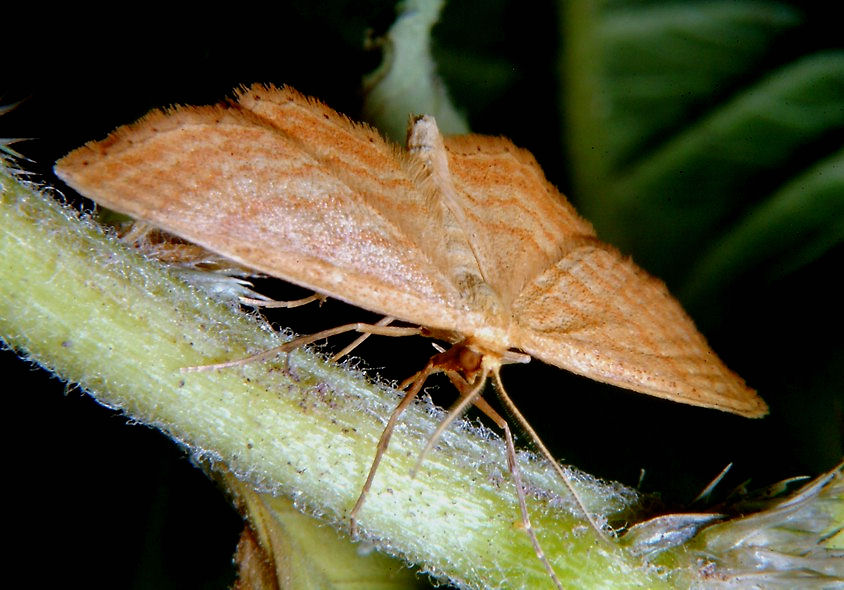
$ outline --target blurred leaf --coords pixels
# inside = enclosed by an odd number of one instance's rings
[[[586,108],[606,130],[607,161],[616,170],[642,158],[642,149],[678,131],[693,113],[724,94],[736,80],[754,69],[779,35],[800,22],[794,11],[782,5],[754,1],[748,2],[722,1],[674,3],[606,2],[606,9],[597,16],[591,41],[599,46],[598,63],[592,62],[601,93],[592,109]]]
[[[844,53],[832,50],[778,60],[778,39],[802,23],[797,11],[780,3],[752,2],[637,3],[621,2],[574,2],[566,3],[567,51],[565,55],[568,77],[565,81],[579,201],[603,237],[631,253],[648,269],[676,285],[685,285],[690,296],[706,291],[700,284],[713,279],[712,272],[721,267],[747,268],[749,260],[736,266],[735,247],[754,241],[749,261],[783,255],[793,262],[818,255],[842,239],[841,193],[834,189],[835,160],[825,172],[819,170],[834,151],[823,142],[844,127]],[[792,224],[789,242],[800,242],[799,252],[782,252],[782,246],[748,233],[760,231],[784,200],[791,202]],[[827,175],[826,187],[800,187],[813,172]],[[698,267],[688,264],[699,257],[704,258]],[[707,277],[694,276],[701,265]],[[731,277],[719,275],[718,282],[728,282]]]
[[[408,0],[399,5],[397,18],[384,38],[379,41],[383,49],[383,61],[378,69],[365,77],[363,83],[366,94],[363,111],[364,118],[380,129],[387,137],[400,144],[404,143],[409,117],[416,114],[429,114],[435,116],[442,132],[448,134],[468,133],[468,125],[451,103],[446,88],[439,76],[431,52],[430,32],[439,17],[444,0]]]
[[[720,288],[753,269],[767,273],[772,281],[810,262],[842,240],[844,233],[844,151],[840,151],[792,180],[776,191],[765,201],[750,209],[732,229],[705,251],[689,274],[689,279],[685,286],[687,298],[696,301],[715,297]]]

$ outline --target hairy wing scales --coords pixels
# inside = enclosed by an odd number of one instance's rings
[[[517,324],[514,340],[519,348],[544,361],[596,380],[679,402],[729,411],[752,417],[763,415],[767,410],[765,403],[718,359],[675,299],[670,295],[662,282],[648,275],[608,246],[595,240],[582,244],[565,255],[530,284],[516,301],[513,308]]]
[[[55,172],[72,186],[101,204],[146,221],[250,267],[369,309],[433,327],[453,328],[461,303],[453,289],[409,235],[382,215],[378,200],[367,200],[371,193],[349,185],[325,163],[302,151],[300,144],[252,115],[232,108],[204,107],[152,113],[134,125],[121,128],[102,142],[89,144],[58,161]],[[405,214],[423,198],[412,195],[406,198]],[[395,163],[392,173],[398,178],[401,167]]]

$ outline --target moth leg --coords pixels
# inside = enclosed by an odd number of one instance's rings
[[[495,423],[499,427],[503,429],[507,422],[499,413],[495,411],[483,397],[477,397],[474,401],[474,405]],[[465,396],[467,391],[471,391],[473,385],[460,375],[453,371],[446,371],[446,373],[452,383],[458,390],[461,396]]]
[[[119,240],[141,253],[146,257],[151,258],[166,266],[182,279],[203,291],[213,298],[249,305],[265,305],[272,300],[254,291],[253,285],[247,278],[262,276],[256,271],[210,251],[198,245],[186,242],[144,221],[133,220],[116,225]]]
[[[417,335],[421,332],[419,327],[401,327],[362,323],[354,323],[341,326],[293,339],[280,346],[243,358],[219,363],[182,368],[181,372],[186,373],[214,370],[244,365],[269,359],[283,353],[287,353],[295,349],[325,338],[344,333],[354,331],[364,333],[391,336],[398,336]]]
[[[141,243],[146,240],[150,233],[154,230],[153,226],[146,222],[137,220],[133,220],[125,231],[122,231],[118,234],[121,241],[136,245]]]
[[[362,334],[352,342],[330,358],[330,361],[336,362],[351,352],[366,340],[372,334],[368,332]],[[392,323],[396,318],[389,316],[385,316],[374,325],[379,326],[386,326]]]
[[[145,221],[135,219],[110,225],[116,229],[120,241],[137,250],[146,256],[152,258],[178,272],[185,271],[185,276],[191,276],[189,271],[197,271],[197,267],[202,264],[212,263],[217,260],[222,260],[219,256],[197,245],[187,243]],[[214,272],[213,266],[206,271],[210,274]]]
[[[418,470],[424,460],[446,429],[458,418],[464,413],[469,406],[479,400],[487,381],[486,374],[483,377],[477,380],[477,384],[469,384],[471,389],[465,392],[458,388],[461,394],[460,398],[449,410],[446,418],[442,420],[435,431],[431,436],[422,451],[421,451],[415,464],[411,471],[411,476],[414,478]]]
[[[355,331],[368,336],[373,335],[393,336],[398,337],[403,336],[418,335],[421,333],[421,329],[417,327],[402,327],[386,325],[395,319],[393,318],[384,318],[376,324],[360,323],[362,322],[348,324],[325,330],[309,335],[302,336],[294,339],[279,347],[280,352],[288,352],[296,348],[330,337],[344,333]]]
[[[526,499],[525,488],[522,482],[521,475],[518,465],[514,442],[509,426],[506,421],[502,419],[500,426],[505,434],[509,470],[513,478],[516,489],[522,520],[522,525],[529,537],[538,558],[545,568],[549,576],[558,590],[565,590],[557,576],[551,564],[544,553],[539,542],[535,531],[532,526],[526,504]]]
[[[328,297],[318,293],[314,293],[313,295],[296,300],[286,301],[278,301],[270,299],[263,299],[248,297],[239,297],[240,303],[254,307],[271,308],[294,308],[306,305],[313,302],[318,301],[321,305]]]
[[[584,502],[574,486],[569,476],[561,467],[534,430],[509,397],[501,381],[499,371],[496,366],[491,372],[494,379],[495,387],[498,395],[510,414],[516,418],[519,424],[530,437],[540,452],[552,466],[557,474],[571,494],[576,504],[587,520],[602,540],[611,545],[615,546],[591,513],[587,509]]]
[[[525,489],[518,464],[514,441],[507,421],[486,402],[481,396],[474,398],[474,405],[495,423],[504,432],[507,452],[508,469],[513,478],[522,517],[522,526],[530,539],[536,554],[558,590],[564,590],[541,546],[532,526],[527,508]],[[472,395],[473,385],[455,371],[447,371],[449,378],[464,398]]]
[[[439,371],[435,363],[435,359],[431,359],[422,371],[415,374],[412,378],[412,385],[391,415],[382,433],[376,448],[376,452],[367,477],[359,496],[350,514],[350,531],[352,536],[357,536],[357,526],[356,517],[362,506],[369,491],[376,472],[383,455],[386,450],[398,419],[418,394],[425,382],[430,375]]]
[[[119,239],[148,257],[150,257],[188,277],[189,283],[192,273],[214,275],[220,275],[221,281],[230,278],[258,276],[253,270],[248,268],[195,244],[189,243],[145,221],[133,220],[131,222],[118,224],[117,229]],[[247,288],[246,293],[252,293]]]

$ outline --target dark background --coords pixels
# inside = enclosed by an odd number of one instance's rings
[[[816,475],[840,459],[842,367],[840,289],[841,246],[771,285],[765,298],[739,285],[729,292],[720,321],[705,323],[712,347],[771,404],[771,417],[757,421],[671,403],[590,382],[539,362],[504,369],[504,381],[520,408],[559,456],[588,472],[635,486],[644,468],[643,491],[659,493],[668,507],[687,504],[728,462],[735,465],[721,487],[722,495],[748,479],[759,486],[795,475]],[[149,108],[177,103],[206,104],[222,99],[237,85],[257,81],[289,84],[355,118],[361,106],[360,78],[379,64],[380,53],[361,48],[367,28],[381,34],[394,18],[392,2],[338,2],[320,10],[298,1],[265,14],[256,6],[232,6],[209,16],[214,25],[173,18],[170,13],[146,11],[79,28],[74,19],[45,25],[41,14],[14,15],[21,29],[7,41],[0,90],[2,103],[22,101],[16,110],[0,119],[0,136],[33,138],[14,147],[33,161],[25,166],[52,184],[51,163],[70,150],[144,114]],[[19,566],[27,565],[35,579],[135,588],[226,587],[235,577],[231,561],[241,522],[224,497],[169,439],[97,404],[76,389],[4,352],[7,427],[5,431],[11,532]],[[474,131],[507,136],[535,153],[550,179],[576,202],[563,154],[557,73],[558,17],[553,3],[536,3],[528,13],[506,3],[472,3],[449,7],[436,33],[438,53],[446,58],[476,53],[497,67],[484,84],[466,85],[455,60],[443,66],[455,103],[466,112]],[[375,337],[357,352],[378,375],[398,380],[419,369],[432,351],[426,342],[377,343]],[[304,333],[374,315],[330,301],[324,307],[273,314],[274,321]],[[785,51],[807,52],[833,42],[828,18],[812,4],[804,5],[808,23]],[[262,283],[263,290],[279,297],[299,297],[298,289]],[[438,404],[450,405],[452,392],[440,386]],[[25,435],[12,426],[24,423]]]

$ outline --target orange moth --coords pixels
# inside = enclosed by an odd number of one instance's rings
[[[480,397],[490,378],[503,401],[568,484],[562,470],[506,395],[498,374],[502,364],[536,359],[605,383],[683,403],[754,417],[766,414],[766,404],[718,359],[664,285],[597,238],[593,229],[548,181],[531,154],[502,138],[473,135],[443,138],[432,117],[417,117],[410,124],[406,150],[385,141],[374,129],[352,122],[326,106],[293,90],[256,85],[242,90],[226,105],[154,111],[137,122],[74,151],[56,163],[55,173],[77,191],[100,204],[139,219],[253,269],[389,317],[377,325],[353,324],[292,341],[294,346],[345,331],[392,335],[423,334],[451,344],[404,384],[408,392],[389,422],[353,518],[358,511],[397,418],[433,372],[445,372],[460,392],[460,401],[428,445],[466,407],[474,403],[510,435],[506,422]],[[393,318],[418,328],[389,326]]]

